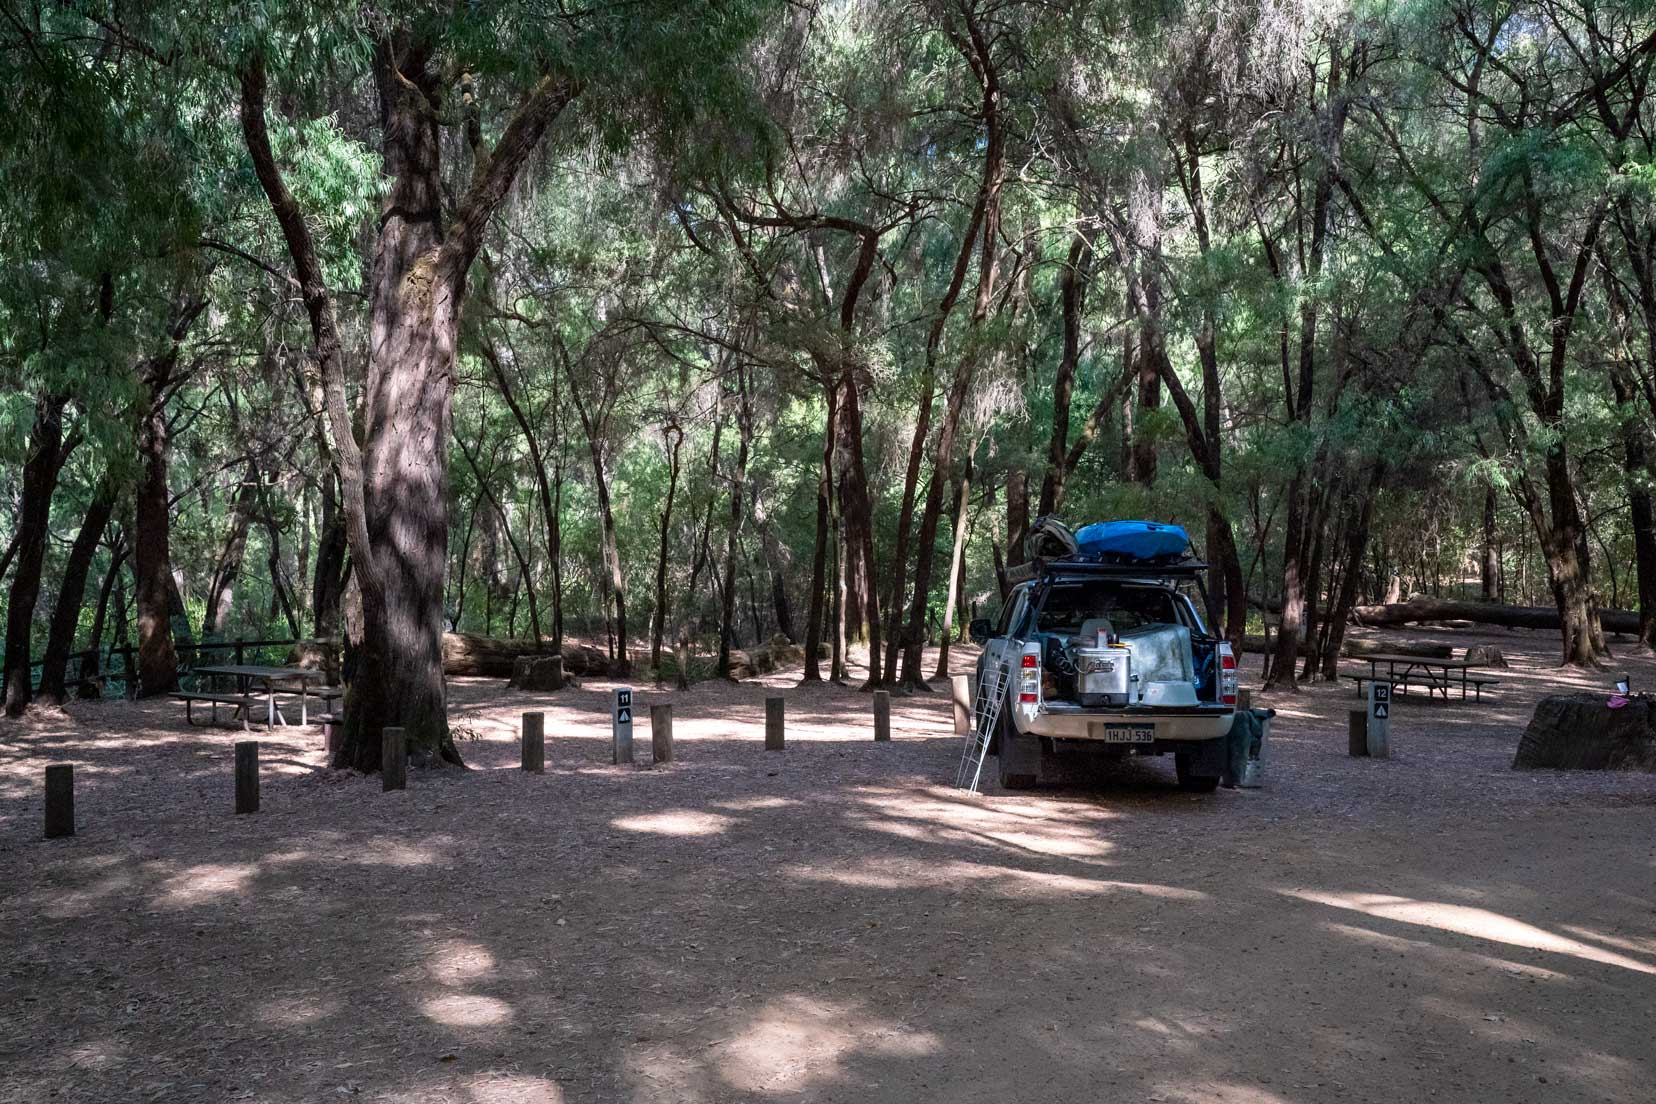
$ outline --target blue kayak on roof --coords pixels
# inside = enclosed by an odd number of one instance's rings
[[[1081,528],[1075,532],[1077,551],[1084,556],[1123,561],[1164,562],[1182,557],[1190,543],[1186,531],[1179,525],[1133,520],[1095,522]]]

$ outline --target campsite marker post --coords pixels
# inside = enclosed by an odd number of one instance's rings
[[[615,689],[612,720],[613,764],[632,764],[634,760],[632,742],[633,718],[633,691],[629,686]]]
[[[1389,739],[1390,711],[1392,703],[1392,687],[1389,683],[1376,680],[1369,683],[1368,695],[1367,746],[1369,756],[1375,758],[1389,758]]]

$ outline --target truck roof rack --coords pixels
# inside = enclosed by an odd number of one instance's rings
[[[1037,557],[1023,564],[1007,568],[1005,574],[1008,584],[1014,585],[1043,576],[1060,576],[1127,579],[1177,579],[1197,577],[1208,569],[1208,563],[1192,558],[1162,563],[1138,562],[1107,562],[1079,556],[1056,558]]]

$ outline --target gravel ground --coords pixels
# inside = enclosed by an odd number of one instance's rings
[[[263,734],[263,811],[231,815],[231,731],[188,730],[172,703],[81,703],[0,727],[0,1101],[362,1101],[454,1104],[761,1101],[1163,1101],[1180,1104],[1454,1100],[1650,1102],[1656,1065],[1656,775],[1509,771],[1518,735],[1538,695],[1610,679],[1556,670],[1551,634],[1450,632],[1407,637],[1499,644],[1515,664],[1495,703],[1398,702],[1389,762],[1345,756],[1348,685],[1260,699],[1278,709],[1266,788],[1196,797],[1175,790],[1170,760],[1148,760],[1078,785],[968,798],[948,788],[959,753],[944,693],[896,699],[893,743],[873,744],[868,696],[843,687],[793,688],[796,673],[672,694],[639,687],[637,745],[647,761],[649,703],[674,702],[678,763],[657,771],[609,766],[606,682],[545,696],[459,679],[452,695],[472,772],[413,772],[407,792],[382,794],[378,780],[325,771],[315,729]],[[40,768],[58,760],[77,764],[78,836],[41,842]],[[517,714],[547,711],[548,772],[515,771]],[[788,750],[762,751],[763,697],[784,689],[788,703]],[[1656,687],[1656,660],[1619,659],[1639,684]]]

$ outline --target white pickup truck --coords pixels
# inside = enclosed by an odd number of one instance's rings
[[[1028,788],[1050,773],[1061,753],[1086,752],[1108,759],[1173,752],[1179,787],[1192,792],[1213,792],[1224,769],[1226,740],[1236,711],[1238,670],[1231,644],[1209,634],[1188,591],[1200,587],[1207,565],[1188,559],[1153,566],[1091,562],[1072,556],[1036,559],[1016,569],[1015,584],[997,622],[973,621],[970,635],[983,646],[978,668],[980,687],[992,665],[1004,667],[1006,695],[989,751],[997,755],[1000,784],[1007,789]]]

